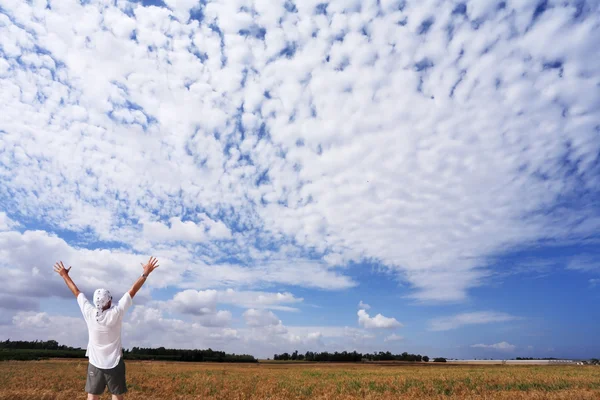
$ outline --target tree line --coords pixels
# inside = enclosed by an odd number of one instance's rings
[[[254,356],[243,354],[229,354],[222,351],[216,351],[209,348],[205,350],[193,349],[168,349],[163,347],[155,348],[146,348],[134,347],[130,350],[125,350],[124,355],[125,359],[142,360],[163,360],[174,361],[197,362],[256,362],[258,361]]]
[[[76,348],[64,345],[61,345],[55,340],[39,341],[41,340],[29,341],[11,341],[9,338],[5,341],[0,341],[0,349],[17,349],[40,350],[53,350],[76,351],[81,351],[81,348]]]
[[[203,350],[195,349],[167,349],[163,347],[155,348],[147,348],[133,347],[131,350],[123,349],[123,357],[127,360],[150,360],[173,361],[196,362],[256,362],[258,361],[254,356],[243,354],[231,354],[210,349]],[[0,360],[36,360],[50,358],[84,358],[86,353],[84,349],[61,345],[56,340],[40,341],[12,341],[9,339],[5,341],[0,341]]]
[[[429,357],[425,355],[415,354],[404,352],[400,354],[393,354],[389,352],[368,353],[348,352],[347,351],[330,353],[326,351],[322,352],[316,352],[308,351],[304,354],[300,353],[296,350],[290,354],[286,352],[281,354],[274,354],[273,360],[284,361],[292,361],[335,362],[350,362],[373,361],[396,361],[429,362]],[[435,358],[434,362],[446,362],[445,358]]]

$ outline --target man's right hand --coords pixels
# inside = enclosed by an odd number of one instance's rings
[[[155,269],[159,267],[158,262],[158,260],[154,257],[150,257],[149,261],[144,265],[143,266],[144,275],[148,275]]]

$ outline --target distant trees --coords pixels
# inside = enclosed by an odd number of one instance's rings
[[[286,361],[291,360],[291,356],[286,352],[287,353],[278,354],[274,354],[273,360],[284,361]]]
[[[244,355],[230,354],[220,351],[215,351],[209,348],[205,350],[171,349],[167,349],[163,347],[155,348],[144,348],[134,347],[130,350],[123,350],[124,359],[139,360],[152,360],[175,361],[200,362],[255,362],[259,361],[250,355]],[[56,340],[40,341],[15,341],[8,340],[0,342],[0,360],[7,360],[11,359],[22,360],[30,360],[44,358],[78,358],[85,357],[85,350],[58,344]]]
[[[63,345],[59,345],[57,341],[53,340],[43,341],[12,341],[9,339],[5,341],[0,341],[0,360],[38,360],[44,358],[81,358],[85,357],[85,350],[79,348],[75,348]]]
[[[351,352],[344,351],[342,352],[316,352],[308,351],[304,354],[298,354],[297,350],[290,354],[286,352],[279,354],[274,354],[273,360],[285,361],[292,360],[301,360],[315,362],[359,362],[364,360],[373,361],[410,361],[417,362],[424,361],[424,357],[428,361],[429,357],[418,354],[410,354],[406,352],[399,354],[393,354],[389,351],[385,352],[371,353],[359,353],[355,351]]]
[[[30,349],[45,350],[83,350],[80,348],[74,348],[69,346],[61,345],[55,340],[39,341],[40,340],[32,341],[11,341],[9,338],[5,341],[0,341],[0,349]]]
[[[436,362],[447,362],[446,358],[441,357],[437,357],[436,359],[435,357],[433,361]]]
[[[134,347],[129,351],[125,350],[124,355],[125,359],[152,360],[195,362],[258,362],[253,356],[244,354],[240,355],[234,354],[229,354],[222,351],[216,351],[209,348],[205,350],[191,349],[167,349],[163,347],[155,348],[144,348]]]
[[[423,362],[429,362],[429,357],[427,356],[423,356],[422,359]]]

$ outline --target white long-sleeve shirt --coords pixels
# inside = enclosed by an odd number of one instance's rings
[[[89,338],[86,355],[89,359],[90,364],[98,368],[105,369],[110,369],[117,366],[122,355],[121,332],[123,316],[132,304],[132,298],[127,291],[120,300],[117,305],[113,305],[108,309],[103,312],[97,317],[97,310],[87,299],[83,293],[78,294],[77,300],[85,320],[88,328]]]

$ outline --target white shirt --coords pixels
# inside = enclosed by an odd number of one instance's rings
[[[115,307],[114,304],[108,309],[103,312],[97,317],[97,310],[87,299],[83,293],[78,294],[77,300],[85,320],[88,328],[89,338],[86,355],[89,359],[90,364],[98,368],[105,369],[110,369],[117,366],[122,356],[121,331],[123,316],[132,304],[132,299],[128,291],[126,292]]]

